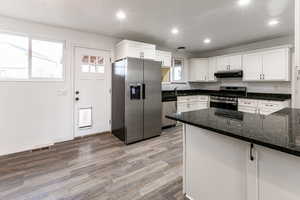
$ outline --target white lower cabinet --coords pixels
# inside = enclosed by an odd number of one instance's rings
[[[206,109],[209,107],[209,96],[195,95],[197,96],[186,96],[178,97],[177,106],[177,112],[186,112],[193,111],[197,110]]]
[[[264,100],[246,99],[239,99],[238,102],[238,110],[241,112],[252,113],[254,114],[269,115],[282,109],[290,106],[290,102],[289,100],[285,101],[272,101]]]
[[[247,174],[247,179],[252,181],[246,184],[250,184],[246,187],[252,190],[247,193],[247,200],[300,200],[300,192],[299,188],[300,180],[300,161],[299,157],[294,156],[284,153],[279,152],[274,150],[259,146],[255,146],[254,151],[256,156],[254,161],[248,160],[247,170],[252,173]]]
[[[221,199],[232,200],[245,200],[246,188],[246,167],[247,151],[248,145],[239,141],[213,133],[207,130],[188,125],[185,125],[185,145],[184,143],[185,155],[184,174],[185,190],[187,197],[192,200],[217,200]]]
[[[194,200],[215,200],[219,199],[242,200],[300,200],[300,191],[299,187],[300,183],[300,158],[289,154],[284,153],[257,145],[253,145],[252,148],[250,143],[218,134],[208,130],[189,125],[184,125],[184,162],[183,173],[184,191],[189,199]]]

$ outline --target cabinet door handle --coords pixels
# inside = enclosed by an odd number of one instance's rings
[[[253,154],[254,144],[251,143],[250,148],[250,160],[253,161],[254,161],[255,158],[254,158]]]
[[[144,58],[144,52],[140,52],[140,58]]]

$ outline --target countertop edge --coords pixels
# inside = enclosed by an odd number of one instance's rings
[[[247,96],[238,96],[238,98],[245,99],[255,99],[260,100],[279,101],[285,101],[290,100],[292,99],[292,95],[287,93],[265,93],[253,92],[249,92],[248,91]],[[176,91],[179,92],[177,95],[178,97],[183,96],[206,95],[211,96],[212,96],[220,91],[214,90],[206,90],[196,89],[192,89],[190,90],[180,90]],[[174,90],[162,90],[162,93],[165,93],[174,92]],[[190,94],[192,93],[186,94],[181,94],[179,93],[181,92],[193,92],[196,94]],[[279,97],[277,97],[281,95],[283,96]]]
[[[170,116],[166,116],[166,118],[181,122],[189,125],[196,126],[196,127],[204,129],[209,130],[218,134],[241,140],[247,142],[258,145],[262,146],[275,150],[292,155],[298,157],[300,157],[300,152],[294,151],[290,149],[275,145],[267,143],[253,139],[241,136],[236,135],[229,132],[205,126],[197,124],[187,121],[179,119],[175,117]]]

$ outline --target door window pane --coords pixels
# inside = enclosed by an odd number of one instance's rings
[[[84,55],[81,59],[81,72],[87,73],[86,72],[90,73],[94,73],[103,74],[105,72],[104,63],[104,58],[100,56],[92,56]]]
[[[59,78],[59,79],[63,78],[63,43],[52,42],[46,41],[36,40],[32,40],[32,77],[37,78]]]
[[[28,70],[29,66],[28,62],[29,58],[29,48],[28,50],[29,39],[26,37],[12,35],[4,34],[0,34],[0,78],[3,79],[28,79]]]

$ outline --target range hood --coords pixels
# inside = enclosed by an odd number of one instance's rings
[[[241,70],[232,70],[230,71],[219,71],[215,73],[215,76],[218,78],[242,78],[243,76],[243,71]]]

